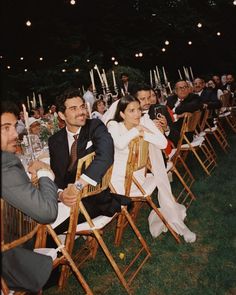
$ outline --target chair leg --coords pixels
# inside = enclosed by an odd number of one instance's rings
[[[122,238],[125,227],[125,217],[122,211],[121,213],[118,217],[116,230],[115,237],[115,245],[118,246],[120,245],[121,239]]]

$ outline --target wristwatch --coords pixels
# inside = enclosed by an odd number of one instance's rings
[[[78,181],[77,181],[74,183],[77,190],[82,191],[83,187],[83,184]]]

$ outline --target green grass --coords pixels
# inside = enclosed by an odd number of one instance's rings
[[[139,215],[137,224],[150,248],[152,255],[133,282],[132,287],[134,295],[199,295],[225,295],[236,294],[236,177],[236,135],[229,131],[228,137],[231,148],[227,155],[215,144],[218,157],[218,165],[211,177],[207,177],[197,163],[193,160],[191,168],[196,179],[193,190],[197,198],[188,209],[186,223],[192,231],[197,233],[197,241],[193,244],[186,244],[182,238],[182,244],[177,244],[169,233],[163,234],[156,239],[151,238],[148,228],[147,219],[150,209],[146,206]],[[80,269],[95,294],[114,294],[119,295],[126,294],[102,252],[98,251],[97,257],[93,261],[89,261]],[[122,244],[119,249],[113,246],[114,230],[114,224],[105,233],[105,239],[118,263],[126,262],[132,252],[132,233],[128,228],[125,233]],[[65,289],[61,294],[85,294],[72,274]],[[57,286],[44,291],[45,295],[58,294]],[[125,259],[121,260],[118,256],[120,252],[125,253]]]

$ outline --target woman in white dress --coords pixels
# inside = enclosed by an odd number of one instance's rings
[[[167,141],[165,137],[150,119],[148,114],[142,115],[139,101],[135,98],[129,95],[120,99],[118,103],[114,118],[107,123],[107,127],[113,138],[115,149],[114,164],[111,182],[118,194],[124,194],[125,191],[124,184],[126,169],[126,165],[129,152],[129,142],[136,137],[141,136],[147,141],[149,142],[149,153],[152,166],[153,174],[149,175],[145,178],[143,170],[138,171],[135,176],[142,185],[144,189],[150,193],[154,191],[156,186],[158,189],[158,198],[161,212],[172,227],[178,234],[183,235],[186,242],[194,242],[196,239],[196,235],[190,231],[183,221],[186,216],[186,208],[182,205],[178,204],[173,198],[170,185],[165,167],[161,149],[166,149]],[[152,210],[149,216],[149,228],[153,237],[157,237],[161,232],[166,231],[166,228],[154,211]],[[131,195],[137,193],[137,189],[134,185],[131,190]]]

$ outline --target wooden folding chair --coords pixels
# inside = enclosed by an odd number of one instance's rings
[[[221,121],[225,120],[228,125],[231,129],[232,131],[236,133],[236,121],[235,110],[235,106],[232,105],[231,93],[224,93],[221,97],[222,104],[222,108],[221,109],[218,117]]]
[[[213,135],[220,146],[225,153],[227,153],[227,149],[229,148],[229,145],[227,140],[226,137],[222,131],[220,127],[217,119],[214,120],[214,126],[212,127],[209,123],[207,119],[208,119],[210,115],[210,111],[209,110],[205,110],[204,117],[208,117],[207,118],[205,121],[205,125],[203,130],[205,130],[202,132],[205,132],[205,135],[207,137],[206,135],[211,134]]]
[[[131,198],[134,205],[133,209],[131,214],[135,221],[139,210],[143,204],[147,203],[155,212],[163,223],[168,229],[178,243],[181,243],[178,234],[174,231],[161,212],[157,206],[153,201],[151,195],[146,192],[142,186],[135,177],[134,173],[139,170],[144,169],[149,169],[151,172],[151,166],[149,158],[149,143],[145,141],[142,137],[137,137],[130,142],[129,147],[129,154],[126,167],[125,186],[125,195]],[[123,237],[123,232],[126,226],[126,223],[122,214],[119,218],[115,242],[119,245],[121,241],[122,235]],[[137,196],[131,196],[131,188],[132,184],[135,184],[139,191]]]
[[[57,249],[43,249],[51,252],[51,255],[53,259],[53,268],[65,263],[70,266],[78,280],[81,284],[87,294],[92,294],[91,290],[82,275],[79,271],[65,247],[61,242],[55,232],[50,225],[43,225],[39,224],[31,218],[9,204],[5,200],[1,199],[1,251],[3,252],[17,247],[22,245],[26,242],[30,240],[35,237],[36,238],[35,242],[34,251],[41,253],[42,247],[45,242],[46,233],[50,234],[52,238],[58,247]],[[3,278],[1,278],[2,286],[2,291],[4,295],[8,295],[10,291],[6,283]],[[16,292],[13,294],[27,294],[23,291],[21,292]],[[61,255],[57,257],[57,252],[60,251]]]
[[[192,202],[192,201],[196,200],[196,197],[192,191],[191,188],[195,180],[189,168],[184,160],[180,154],[180,150],[174,149],[174,153],[173,156],[169,157],[167,164],[167,170],[168,174],[170,172],[175,174],[179,180],[182,185],[182,190],[181,188],[177,195],[175,195],[176,200],[187,208],[189,208]]]
[[[192,114],[191,113],[187,113],[184,118],[182,126],[180,139],[178,143],[177,150],[180,150],[181,153],[192,152],[195,157],[207,175],[210,175],[210,172],[214,169],[216,165],[216,161],[214,155],[214,154],[210,148],[207,144],[204,137],[202,136],[198,136],[194,138],[192,142],[191,143],[186,135],[186,132],[190,132],[195,133],[197,125],[198,125],[201,115],[201,111],[197,111]],[[184,140],[187,143],[183,143]]]
[[[78,200],[76,205],[71,208],[70,219],[70,225],[68,230],[66,233],[66,240],[65,245],[71,255],[74,245],[75,237],[81,235],[91,236],[95,239],[97,244],[101,247],[105,255],[121,283],[124,287],[128,294],[130,294],[130,285],[133,280],[148,258],[151,256],[150,251],[146,243],[138,229],[134,223],[126,207],[122,205],[121,213],[125,218],[134,232],[138,242],[141,246],[134,258],[132,258],[128,266],[123,270],[120,269],[108,248],[103,238],[102,233],[105,226],[121,214],[117,213],[113,217],[101,216],[91,219],[81,200],[84,198],[97,194],[109,187],[110,179],[112,170],[112,166],[103,177],[101,182],[96,186],[87,185],[80,193],[78,190]],[[78,165],[76,179],[78,179],[82,173],[82,169],[88,167],[96,154],[93,152],[78,161]],[[60,286],[63,287],[69,275],[69,270],[67,266],[63,266],[60,279]],[[132,267],[142,253],[144,257],[135,270],[131,271]],[[86,220],[86,222],[77,225],[78,214],[83,214]],[[93,248],[90,255],[94,258],[97,249],[93,242]],[[81,255],[75,255],[76,257]]]

